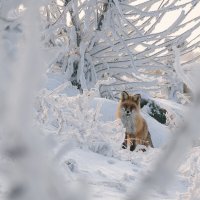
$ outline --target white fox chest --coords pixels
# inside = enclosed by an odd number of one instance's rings
[[[121,119],[121,120],[123,124],[124,128],[126,128],[126,132],[130,134],[134,134],[135,130],[134,120],[134,116],[132,114],[128,116],[126,114],[122,114]]]

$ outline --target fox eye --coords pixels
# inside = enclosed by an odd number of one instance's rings
[[[129,109],[134,110],[135,108],[135,106],[131,106],[131,108]]]

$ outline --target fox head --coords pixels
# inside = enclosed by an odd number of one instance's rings
[[[126,115],[127,116],[133,115],[135,113],[140,111],[140,104],[141,96],[140,94],[130,95],[125,91],[123,91],[121,95],[121,108],[122,114]]]

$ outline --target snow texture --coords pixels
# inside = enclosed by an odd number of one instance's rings
[[[72,183],[82,179],[89,189],[88,194],[88,199],[126,199],[127,195],[131,193],[132,188],[136,188],[145,176],[151,173],[155,164],[165,150],[168,141],[171,137],[169,127],[161,124],[147,114],[145,110],[142,110],[142,115],[147,121],[155,148],[148,148],[146,152],[138,151],[131,152],[128,150],[121,149],[121,144],[123,140],[125,130],[120,122],[115,120],[115,114],[118,102],[113,101],[97,97],[95,97],[95,93],[87,92],[80,96],[72,96],[60,91],[60,95],[49,91],[50,96],[45,95],[40,97],[46,99],[48,107],[46,112],[49,112],[46,119],[42,122],[42,126],[46,126],[47,134],[52,136],[57,141],[53,147],[56,152],[58,148],[66,143],[73,143],[72,147],[65,154],[65,151],[59,155],[59,163],[67,170],[70,175]],[[167,199],[165,200],[182,199],[195,199],[194,197],[199,197],[197,190],[198,178],[200,175],[198,168],[200,147],[195,147],[186,154],[177,171],[173,181],[168,188],[164,191],[158,188],[154,189],[148,196],[148,199],[156,200]],[[165,105],[165,109],[172,110],[182,116],[184,107],[176,103],[165,100],[153,99],[159,103]],[[58,112],[51,108],[53,106],[59,109],[60,114],[55,114]],[[164,173],[162,180],[164,185],[165,179]],[[50,87],[55,88],[53,84]],[[65,91],[67,88],[63,88]]]

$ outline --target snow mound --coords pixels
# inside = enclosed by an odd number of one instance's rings
[[[35,104],[36,112],[36,121],[40,124],[43,129],[45,134],[53,136],[57,140],[52,145],[53,152],[59,152],[59,157],[58,161],[75,183],[81,178],[87,184],[90,189],[90,193],[91,199],[124,199],[132,188],[137,186],[138,183],[144,175],[150,173],[154,162],[159,158],[159,154],[164,150],[163,146],[166,144],[170,136],[170,132],[168,127],[160,123],[146,113],[144,108],[141,112],[148,124],[149,128],[155,148],[148,148],[147,152],[137,151],[131,152],[127,149],[121,149],[121,144],[123,141],[125,131],[121,122],[115,119],[115,115],[118,102],[112,101],[107,99],[99,98],[95,92],[85,92],[81,95],[74,96],[65,85],[61,86],[51,84],[52,89],[42,91]],[[193,161],[189,157],[186,162],[179,170],[176,181],[165,194],[157,192],[152,199],[156,200],[165,199],[177,199],[187,194],[190,189],[189,184],[194,182],[194,180],[189,181],[188,177],[191,175],[186,166],[192,165]],[[174,110],[179,114],[179,106],[165,101],[165,107]],[[67,152],[61,149],[67,145]]]
[[[147,114],[144,110],[142,110],[142,114],[143,116],[146,120],[148,124],[149,129],[151,134],[154,146],[158,148],[161,147],[166,144],[170,135],[168,127],[158,122],[153,118]],[[100,119],[101,120],[105,122],[113,121],[115,120],[117,107],[118,102],[112,101],[107,99],[99,98],[94,98],[91,105],[95,109],[97,109],[99,105],[101,106],[100,111],[101,114]]]
[[[67,94],[50,92],[45,89],[38,98],[36,104],[37,114],[36,119],[45,130],[45,133],[56,135],[62,144],[68,141],[73,141],[78,148],[83,148],[102,155],[112,157],[120,157],[121,145],[124,139],[124,135],[125,131],[120,120],[115,120],[115,115],[117,107],[117,102],[96,97],[94,92],[86,92],[82,95],[74,96],[68,96]],[[159,123],[147,114],[143,112],[143,116],[147,121],[155,148],[159,148],[166,144],[169,133],[167,127]]]

